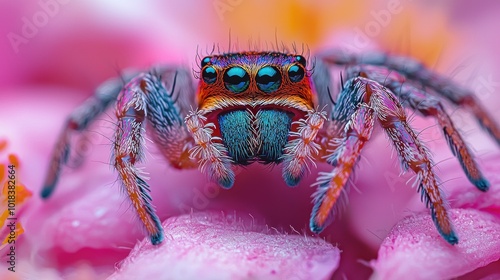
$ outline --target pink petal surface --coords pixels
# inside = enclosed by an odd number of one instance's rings
[[[465,274],[490,263],[496,261],[500,258],[500,219],[490,214],[471,209],[451,209],[451,216],[460,239],[459,244],[455,246],[448,245],[437,232],[429,214],[421,214],[414,217],[409,217],[399,222],[382,245],[379,251],[379,258],[373,265],[375,272],[372,279],[402,279],[410,275],[415,279],[439,279],[452,278]]]
[[[491,187],[488,192],[482,193],[475,189],[466,181],[462,181],[453,185],[448,193],[448,199],[452,208],[450,214],[459,238],[459,244],[455,246],[448,245],[438,233],[428,213],[415,214],[398,222],[380,247],[377,260],[372,262],[374,270],[373,279],[401,279],[410,275],[415,279],[447,279],[464,275],[474,271],[479,274],[476,269],[489,265],[485,270],[489,271],[486,275],[493,277],[492,273],[500,268],[497,262],[500,258],[500,198],[500,176],[498,172],[500,166],[499,155],[488,157],[485,161],[484,175],[490,180]]]
[[[166,234],[166,241],[160,246],[154,246],[146,239],[137,245],[130,254],[121,264],[119,270],[108,279],[290,279],[329,279],[338,266],[340,258],[340,251],[332,245],[321,239],[295,235],[282,234],[264,227],[255,225],[253,219],[242,220],[233,215],[211,212],[207,212],[177,217],[169,219],[163,223]]]

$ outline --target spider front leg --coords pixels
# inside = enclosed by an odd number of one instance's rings
[[[407,122],[404,110],[394,94],[377,82],[361,77],[355,77],[347,81],[339,97],[332,116],[332,121],[344,126],[340,131],[341,137],[331,143],[335,148],[326,160],[335,167],[330,173],[321,173],[316,183],[319,187],[314,200],[314,206],[310,225],[312,232],[320,232],[331,220],[333,212],[332,210],[355,166],[364,145],[370,138],[375,118],[379,122],[392,141],[399,155],[404,170],[410,169],[417,174],[419,187],[428,207],[430,207],[433,220],[440,234],[451,244],[456,244],[458,240],[448,215],[444,200],[440,192],[432,167],[432,162],[427,151]]]
[[[364,144],[370,139],[373,130],[374,122],[374,111],[368,103],[358,103],[358,107],[345,125],[342,138],[336,139],[334,144],[337,148],[332,150],[326,161],[335,167],[331,172],[321,172],[316,183],[312,186],[319,186],[314,195],[314,205],[310,225],[311,231],[318,233],[322,231],[326,225],[330,223],[333,218],[334,212],[334,206],[344,189],[359,157]]]
[[[290,131],[289,135],[292,139],[285,146],[282,158],[283,162],[283,168],[282,175],[288,186],[296,186],[305,174],[306,170],[310,172],[309,168],[309,164],[315,165],[315,159],[318,155],[321,148],[319,144],[315,142],[318,134],[327,118],[325,111],[312,111],[307,114],[306,119],[302,119],[294,123],[298,126],[297,132]]]
[[[204,116],[204,112],[199,110],[191,111],[185,119],[186,126],[193,138],[195,143],[194,147],[189,150],[190,158],[194,160],[199,160],[199,165],[201,172],[209,175],[212,181],[227,189],[232,187],[234,183],[235,177],[234,171],[231,168],[232,162],[228,155],[228,151],[225,146],[221,143],[222,139],[221,138],[212,136],[213,130],[215,127],[215,123],[206,123],[207,118]]]
[[[174,167],[183,168],[198,166],[190,159],[188,151],[193,145],[193,140],[187,131],[173,96],[177,74],[174,79],[174,83],[170,92],[165,87],[160,76],[153,73],[147,73],[138,76],[130,81],[123,89],[118,99],[116,115],[118,120],[113,151],[113,163],[128,195],[150,237],[152,244],[160,244],[164,238],[164,234],[161,223],[151,203],[152,198],[149,193],[149,186],[136,165],[144,159],[144,127],[146,120],[150,123],[154,138],[161,151]],[[184,80],[184,87],[189,86],[190,80]]]

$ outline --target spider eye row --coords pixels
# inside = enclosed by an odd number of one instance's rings
[[[266,65],[259,69],[255,77],[256,84],[259,90],[266,93],[271,93],[279,89],[282,83],[283,78],[278,68],[274,66]],[[248,89],[250,82],[250,77],[247,71],[243,68],[239,66],[232,66],[224,71],[222,78],[226,89],[234,93],[241,93]],[[305,76],[305,72],[303,64],[298,60],[299,64],[293,64],[288,67],[287,76],[292,83],[300,82]],[[211,65],[207,66],[208,60],[205,64],[205,58],[202,62],[202,78],[205,83],[212,84],[216,82],[217,78],[217,70]]]

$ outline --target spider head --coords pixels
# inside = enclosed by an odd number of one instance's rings
[[[234,53],[204,57],[201,61],[201,68],[198,94],[199,108],[207,112],[223,110],[232,110],[241,108],[248,109],[255,108],[259,109],[271,107],[294,111],[309,111],[313,105],[311,87],[306,59],[302,56],[275,52],[246,52],[244,53]]]
[[[234,160],[244,164],[255,156],[264,161],[277,162],[279,157],[282,153],[282,148],[286,142],[293,122],[303,118],[313,107],[313,97],[306,59],[300,55],[271,52],[246,52],[209,56],[201,60],[200,78],[198,93],[198,105],[209,121],[215,123],[217,128],[214,135],[220,135]],[[275,139],[276,143],[262,151],[258,151],[256,147],[251,147],[250,139],[256,139],[258,145],[262,146],[266,139]],[[242,152],[243,146],[250,146],[250,151]],[[259,137],[268,137],[265,139],[257,139]]]

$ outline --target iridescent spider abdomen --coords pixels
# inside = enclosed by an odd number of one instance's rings
[[[144,159],[144,137],[147,122],[150,135],[171,166],[180,169],[197,167],[224,188],[232,187],[235,180],[233,166],[255,163],[280,164],[284,181],[290,186],[296,186],[316,162],[325,162],[331,165],[331,172],[321,172],[317,178],[310,224],[311,231],[318,234],[332,221],[337,203],[356,165],[365,144],[370,140],[375,123],[379,123],[395,147],[404,170],[412,170],[417,176],[418,188],[439,232],[448,243],[455,245],[458,241],[434,172],[432,160],[425,146],[408,123],[405,108],[412,109],[424,116],[435,118],[442,129],[452,151],[459,161],[470,182],[482,191],[487,191],[489,184],[480,171],[472,154],[441,104],[440,97],[469,110],[496,141],[500,144],[500,129],[493,119],[484,111],[471,93],[409,58],[381,54],[349,55],[334,50],[318,55],[314,72],[308,69],[306,60],[302,55],[284,52],[246,52],[212,55],[201,59],[198,86],[196,92],[188,71],[182,68],[167,66],[126,78],[127,83],[123,86],[119,81],[111,81],[69,118],[54,152],[52,162],[42,193],[43,198],[50,196],[57,182],[62,166],[67,165],[70,146],[69,135],[72,131],[83,130],[116,99],[117,130],[114,137],[112,163],[153,244],[161,243],[164,238],[163,227],[152,205],[147,182],[136,165]],[[335,103],[330,95],[331,81],[328,67],[335,64],[345,66],[344,80]]]

